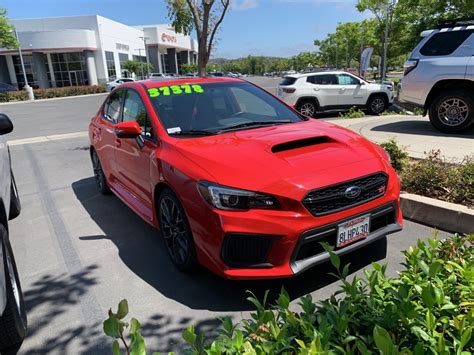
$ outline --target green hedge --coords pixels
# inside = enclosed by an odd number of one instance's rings
[[[105,85],[93,85],[91,86],[76,86],[56,88],[41,89],[37,89],[33,90],[34,92],[35,99],[45,99],[59,97],[63,97],[85,95],[90,94],[101,93],[105,93],[106,89]],[[28,95],[26,91],[22,90],[21,91],[17,91],[2,93],[0,93],[0,102],[20,101],[24,101],[28,100]]]
[[[349,266],[341,267],[339,257],[325,244],[326,250],[330,251],[331,260],[342,282],[341,289],[324,301],[314,303],[310,295],[302,297],[299,302],[299,311],[290,310],[290,297],[283,289],[275,305],[267,305],[265,301],[259,301],[253,295],[247,299],[257,308],[248,318],[235,325],[229,318],[224,318],[219,337],[209,340],[195,332],[194,327],[190,326],[182,334],[189,347],[189,353],[196,354],[391,354],[455,354],[464,355],[471,354],[474,349],[474,236],[455,236],[443,241],[433,239],[426,242],[418,241],[417,246],[404,252],[405,258],[402,271],[394,278],[385,276],[386,267],[376,263],[372,263],[372,269],[365,271],[365,277],[348,278]],[[140,333],[140,323],[132,318],[130,325],[124,321],[128,311],[128,304],[124,299],[120,304],[117,314],[109,310],[109,317],[104,323],[105,333],[115,339],[113,343],[113,354],[121,354],[120,342],[127,344],[128,354],[146,354],[145,340]]]

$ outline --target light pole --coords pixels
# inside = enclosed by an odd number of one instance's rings
[[[33,90],[28,84],[28,82],[25,68],[21,49],[21,45],[18,34],[15,27],[14,27],[13,31],[17,40],[18,44],[18,49],[24,80],[25,84],[23,88],[28,94],[29,101],[30,100],[34,100],[34,95]]]
[[[146,44],[146,40],[150,38],[144,36],[140,36],[142,37],[138,37],[143,40],[145,51],[147,66],[147,78],[149,75],[149,61],[147,49]]]
[[[381,68],[381,81],[382,83],[385,79],[386,75],[387,61],[388,39],[389,24],[389,20],[391,16],[391,13],[396,3],[396,0],[389,0],[389,1],[385,6],[385,16],[386,14],[385,23],[384,37],[383,50],[383,62]]]

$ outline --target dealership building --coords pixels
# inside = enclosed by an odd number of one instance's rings
[[[11,24],[16,28],[21,46],[29,86],[44,88],[83,85],[93,85],[132,75],[122,67],[126,60],[147,61],[153,66],[152,72],[169,73],[180,73],[181,64],[197,63],[197,42],[190,37],[176,32],[168,25],[153,25],[129,26],[97,15],[17,20],[11,20]],[[25,84],[18,50],[0,48],[0,82],[12,84],[22,88]]]

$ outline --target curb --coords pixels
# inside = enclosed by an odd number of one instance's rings
[[[403,217],[418,222],[438,228],[442,230],[466,234],[474,233],[474,210],[464,206],[418,195],[407,193],[400,193],[400,200]]]
[[[31,100],[18,101],[4,102],[0,102],[0,106],[4,105],[23,104],[29,104],[37,102],[44,102],[49,101],[47,102],[53,101],[69,99],[75,98],[90,97],[104,95],[109,94],[109,92],[105,92],[103,93],[99,93],[83,95],[76,95],[61,97],[52,98],[44,99],[37,99],[30,101]]]

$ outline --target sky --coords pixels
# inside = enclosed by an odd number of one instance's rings
[[[357,0],[232,0],[232,7],[226,16],[219,32],[217,45],[212,57],[235,58],[251,55],[259,55],[289,57],[303,51],[315,51],[314,39],[323,39],[326,34],[334,31],[338,23],[361,20],[369,17],[369,13],[359,13],[355,7]],[[6,8],[10,19],[16,19],[84,15],[97,14],[125,24],[133,25],[169,23],[165,0],[4,0],[0,0],[0,6]]]

